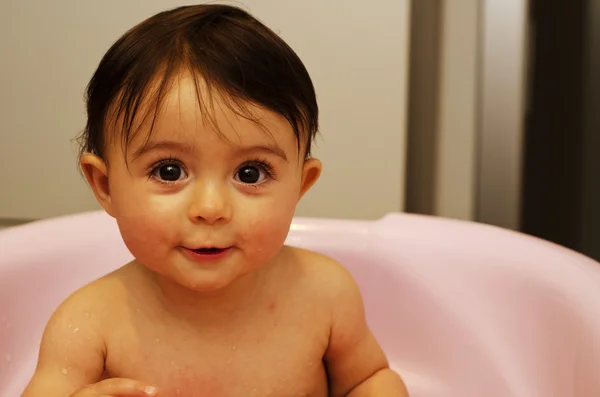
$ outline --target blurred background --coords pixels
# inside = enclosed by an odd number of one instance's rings
[[[374,0],[369,3],[357,0],[247,0],[231,3],[243,6],[277,32],[297,51],[314,79],[322,114],[321,133],[314,152],[325,164],[324,176],[298,207],[298,216],[376,219],[390,212],[404,211],[487,223],[535,235],[600,259],[600,185],[600,129],[600,0]],[[0,0],[0,227],[99,208],[78,171],[74,138],[85,125],[83,94],[88,81],[105,51],[125,31],[156,12],[181,5],[197,3],[171,0],[110,0],[91,2],[72,0]]]

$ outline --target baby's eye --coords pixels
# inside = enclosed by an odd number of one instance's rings
[[[160,165],[153,169],[152,174],[153,177],[162,182],[174,182],[185,179],[187,175],[180,165],[172,163]]]
[[[237,172],[236,176],[236,180],[237,180],[245,184],[258,184],[263,182],[268,177],[267,173],[258,166],[251,165],[247,165],[240,168]]]

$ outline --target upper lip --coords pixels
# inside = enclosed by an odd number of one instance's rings
[[[218,249],[220,250],[230,248],[230,246],[214,245],[203,245],[199,246],[187,246],[183,247],[192,250],[201,250],[214,249]]]

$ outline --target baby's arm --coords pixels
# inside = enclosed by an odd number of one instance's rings
[[[22,397],[68,397],[117,396],[146,397],[155,393],[145,393],[143,388],[147,385],[132,380],[110,379],[97,383],[101,378],[104,370],[105,344],[96,319],[94,315],[81,309],[90,302],[77,293],[61,305],[53,315],[47,325],[42,338],[36,370]]]
[[[330,384],[330,395],[335,397],[342,396],[353,397],[374,396],[407,397],[408,393],[400,376],[389,368],[389,364],[385,355],[366,324],[363,302],[359,289],[350,275],[344,269],[339,269],[338,279],[332,289],[336,293],[333,297],[333,320],[330,337],[329,346],[325,356],[325,360]]]

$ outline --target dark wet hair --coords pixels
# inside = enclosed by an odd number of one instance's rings
[[[151,117],[150,133],[159,109],[174,77],[187,69],[195,78],[197,95],[202,111],[210,118],[209,110],[212,105],[201,102],[200,88],[220,96],[239,115],[252,120],[252,115],[244,110],[244,104],[255,104],[282,115],[290,124],[297,138],[299,151],[304,145],[306,157],[310,155],[311,143],[318,131],[318,108],[314,88],[308,72],[295,52],[274,32],[242,9],[227,5],[205,4],[180,7],[154,15],[125,33],[107,52],[101,61],[87,88],[86,95],[87,125],[79,137],[81,153],[92,153],[104,158],[109,120],[121,120],[121,138],[125,149],[138,131],[133,126],[143,124]],[[139,111],[146,109],[140,120]]]

